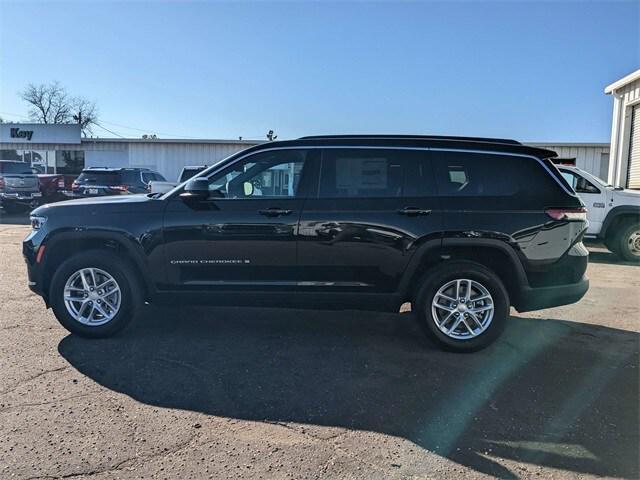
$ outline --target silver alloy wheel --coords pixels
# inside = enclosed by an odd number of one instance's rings
[[[493,318],[494,312],[494,303],[490,292],[481,284],[475,280],[465,279],[456,279],[445,284],[435,294],[432,303],[432,318],[439,330],[449,337],[458,340],[466,340],[474,338],[487,330]]]
[[[96,268],[83,268],[72,274],[67,281],[64,288],[64,300],[67,311],[76,321],[89,326],[98,326],[109,322],[115,317],[121,307],[121,290],[115,279],[106,271]]]
[[[629,236],[627,241],[628,245],[628,249],[631,254],[635,256],[640,257],[640,230],[634,230]]]

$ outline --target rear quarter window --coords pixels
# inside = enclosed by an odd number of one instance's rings
[[[511,198],[516,196],[553,198],[563,193],[560,186],[539,161],[533,158],[516,156],[466,152],[433,152],[433,163],[437,189],[440,196],[455,197],[494,197]]]

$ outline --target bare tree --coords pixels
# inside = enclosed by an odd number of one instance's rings
[[[91,125],[97,122],[97,109],[94,103],[82,97],[70,97],[65,88],[61,86],[59,82],[54,82],[50,84],[29,85],[24,91],[20,93],[20,97],[30,105],[29,116],[32,121],[40,123],[50,124],[79,123],[84,134],[91,133]]]
[[[80,124],[82,132],[85,136],[92,133],[92,125],[97,123],[98,115],[96,104],[82,97],[75,97],[71,99],[71,106],[72,118],[74,122]]]

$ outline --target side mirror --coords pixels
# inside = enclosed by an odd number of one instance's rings
[[[245,197],[252,196],[254,191],[254,186],[252,182],[244,182],[243,187],[244,191],[244,195]]]
[[[208,179],[204,178],[196,178],[189,180],[185,186],[184,191],[180,195],[180,197],[186,200],[205,200],[209,198],[209,183]]]

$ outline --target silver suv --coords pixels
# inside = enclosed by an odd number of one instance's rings
[[[13,213],[21,211],[25,211],[36,207],[41,196],[38,178],[33,172],[29,164],[24,162],[0,160],[0,204],[7,213]]]

